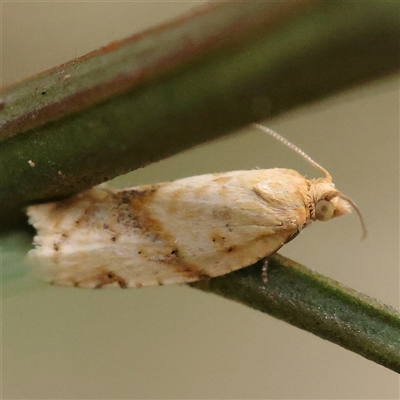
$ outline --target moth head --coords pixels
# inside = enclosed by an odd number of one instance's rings
[[[335,196],[329,200],[325,198],[320,199],[315,206],[315,219],[321,221],[326,221],[331,219],[351,212],[351,206],[345,201],[339,197]]]
[[[328,178],[321,178],[317,179],[314,179],[310,181],[309,195],[311,220],[327,221],[331,219],[351,212],[353,203],[346,198],[336,189],[334,184]]]
[[[324,174],[325,177],[310,181],[310,216],[311,220],[327,221],[331,219],[351,212],[352,208],[358,214],[362,228],[362,239],[366,238],[367,232],[364,220],[361,213],[355,203],[336,189],[331,176],[328,171],[316,162],[302,150],[282,136],[270,129],[260,124],[252,124],[257,128],[267,133],[283,143],[294,151],[300,155],[314,167]]]
[[[337,190],[332,182],[326,178],[323,178],[311,181],[311,198],[312,196],[310,211],[311,220],[326,221],[339,216],[350,213],[353,209],[359,217],[362,228],[362,238],[364,239],[367,233],[365,223],[361,213],[355,203],[350,199]]]

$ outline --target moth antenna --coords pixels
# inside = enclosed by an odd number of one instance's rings
[[[356,205],[352,200],[341,193],[340,192],[336,195],[340,198],[347,202],[356,212],[359,218],[362,228],[362,235],[361,240],[365,239],[367,235],[367,231],[365,222],[363,217],[360,211]]]
[[[282,136],[276,132],[269,128],[263,125],[256,123],[251,124],[257,128],[270,135],[283,143],[288,147],[293,150],[300,155],[306,160],[314,167],[324,174],[326,179],[331,182],[332,178],[328,171],[316,162],[302,150],[298,147]],[[355,207],[355,210],[359,211]]]

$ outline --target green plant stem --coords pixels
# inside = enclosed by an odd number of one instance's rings
[[[217,278],[191,283],[192,287],[223,296],[273,316],[339,345],[400,374],[400,313],[396,310],[340,284],[280,255],[276,254],[269,259],[268,272],[268,281],[265,285],[261,277],[261,263]]]
[[[64,197],[197,144],[228,133],[251,122],[274,116],[363,82],[390,74],[399,69],[398,47],[399,41],[398,4],[382,2],[312,2],[301,0],[294,2],[239,2],[215,3],[167,24],[108,46],[2,90],[0,159],[1,163],[0,204],[0,227],[5,230],[23,218],[21,208],[31,203]]]

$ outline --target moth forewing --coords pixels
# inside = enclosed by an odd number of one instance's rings
[[[350,202],[336,190],[327,172],[325,178],[308,180],[294,170],[277,169],[237,171],[196,176],[169,182],[117,190],[105,188],[95,188],[76,195],[67,200],[28,207],[29,222],[36,228],[37,234],[34,239],[35,249],[29,252],[29,257],[36,260],[48,281],[58,285],[96,288],[105,286],[136,287],[195,281],[202,278],[219,276],[252,264],[276,251],[313,220],[325,220],[350,212]]]
[[[254,170],[205,175],[182,179],[174,182],[132,188],[119,191],[102,188],[92,189],[64,201],[29,207],[28,212],[31,222],[38,231],[35,242],[38,247],[30,252],[30,256],[44,261],[48,280],[60,285],[97,287],[112,283],[125,287],[130,287],[194,281],[207,276],[218,276],[251,264],[277,250],[297,228],[304,223],[304,216],[294,206],[290,211],[284,195],[281,199],[262,196],[254,189],[260,182],[272,182],[279,175],[285,175],[285,170]],[[287,215],[293,215],[288,222]]]

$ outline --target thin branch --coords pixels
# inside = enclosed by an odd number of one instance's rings
[[[400,374],[400,312],[365,295],[361,294],[278,254],[270,257],[268,269],[268,283],[264,284],[261,275],[261,265],[259,264],[213,279],[191,283],[192,287],[223,296],[273,316],[339,345]]]

